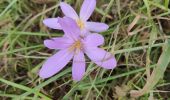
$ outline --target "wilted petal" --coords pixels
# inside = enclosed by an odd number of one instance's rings
[[[66,37],[57,37],[59,38],[55,38],[49,39],[44,41],[44,45],[50,49],[63,49],[67,48],[71,45],[73,44],[71,43],[75,42],[70,39]]]
[[[60,5],[61,8],[63,13],[64,13],[65,16],[75,19],[75,20],[78,19],[78,16],[74,9],[69,5],[67,3],[61,2]]]
[[[48,19],[44,19],[43,22],[47,27],[54,29],[61,29],[61,27],[59,23],[58,22],[58,18],[46,18]]]
[[[57,53],[51,57],[47,59],[47,61],[45,62],[40,70],[39,75],[41,78],[47,78],[52,76],[57,73],[67,65],[73,56],[73,55],[74,54],[67,51],[69,50],[65,49],[63,50],[62,50]]]
[[[96,6],[96,0],[84,0],[84,1],[81,8],[80,13],[80,19],[85,20],[83,21],[87,21],[93,12]]]
[[[77,24],[74,20],[68,17],[63,17],[65,18],[59,18],[59,23],[61,26],[64,32],[67,37],[70,37],[75,40],[76,39],[79,37],[81,32],[80,29]]]
[[[100,48],[94,47],[88,47],[90,48],[86,48],[85,52],[90,59],[99,66],[100,66],[107,69],[112,69],[116,67],[117,63],[117,62],[115,58],[111,53],[107,52],[104,50]]]
[[[97,32],[101,32],[105,31],[110,27],[108,25],[104,23],[92,22],[86,22],[86,28],[90,31]]]
[[[73,80],[78,81],[80,81],[84,75],[85,71],[85,60],[83,52],[80,51],[79,53],[75,54],[73,60],[72,73]]]
[[[104,44],[104,37],[102,35],[95,33],[91,33],[93,34],[90,34],[86,37],[84,42],[85,46],[89,46],[93,47],[96,46],[94,47],[99,46],[103,44]]]

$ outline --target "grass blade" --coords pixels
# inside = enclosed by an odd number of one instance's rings
[[[166,68],[167,68],[170,61],[170,54],[169,56],[170,52],[170,40],[168,40],[168,41],[163,50],[164,50],[160,57],[158,61],[157,66],[153,71],[151,75],[148,79],[145,85],[142,90],[136,91],[132,90],[131,92],[131,96],[134,97],[138,97],[143,95],[151,91],[159,81],[164,75],[165,70],[166,72]]]

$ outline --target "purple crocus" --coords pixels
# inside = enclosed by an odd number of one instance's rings
[[[72,70],[72,74],[73,80],[80,81],[83,76],[85,72],[85,67],[86,63],[85,62],[85,58],[84,54],[85,54],[95,63],[99,66],[100,66],[106,69],[112,69],[116,67],[117,63],[115,57],[110,53],[100,48],[97,47],[100,46],[104,43],[104,39],[102,35],[95,33],[88,34],[86,37],[82,37],[81,35],[81,31],[80,29],[74,20],[68,17],[63,17],[65,18],[58,18],[58,21],[65,34],[64,35],[63,37],[52,38],[52,39],[44,41],[45,46],[49,48],[50,49],[55,49],[59,50],[59,51],[47,60],[43,65],[39,73],[40,77],[45,78],[51,77],[52,76],[57,73],[65,67],[71,60],[73,58]]]
[[[104,23],[95,22],[91,22],[87,21],[93,12],[96,6],[96,0],[84,0],[83,4],[81,8],[79,16],[77,14],[73,8],[69,5],[63,2],[60,3],[60,6],[62,11],[66,17],[69,17],[75,20],[77,24],[81,30],[83,32],[81,32],[82,34],[88,31],[93,32],[101,32],[106,30],[110,27]],[[58,22],[58,18],[48,18],[44,20],[43,23],[47,26],[53,29],[59,29],[61,30],[62,28],[60,24]]]

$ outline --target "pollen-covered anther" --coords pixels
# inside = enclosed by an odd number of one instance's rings
[[[77,50],[81,50],[82,48],[82,44],[80,40],[76,41],[69,49],[69,51]]]
[[[79,19],[79,20],[76,21],[78,26],[81,28],[79,29],[84,29],[85,27],[85,25],[83,21]]]

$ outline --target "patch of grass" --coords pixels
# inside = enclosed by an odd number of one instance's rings
[[[38,100],[43,99],[47,100],[58,99],[79,99],[94,100],[92,99],[101,100],[111,100],[115,99],[126,100],[134,98],[130,96],[130,90],[141,90],[149,80],[148,80],[151,76],[152,71],[157,68],[158,63],[158,59],[165,59],[159,56],[167,49],[163,47],[168,44],[165,42],[170,39],[170,17],[169,0],[97,0],[97,7],[90,20],[98,21],[107,23],[110,27],[106,32],[101,33],[105,38],[105,44],[101,47],[116,55],[115,56],[118,61],[118,66],[113,70],[106,70],[99,67],[87,60],[87,64],[86,73],[83,79],[79,82],[72,81],[71,74],[71,63],[67,65],[67,67],[51,78],[44,80],[40,79],[37,74],[44,61],[56,51],[49,50],[43,46],[43,40],[53,37],[64,35],[62,31],[52,30],[44,26],[42,22],[45,18],[51,17],[64,16],[58,7],[60,2],[56,0],[1,0],[0,3],[0,73],[0,99],[5,100],[10,99],[19,100],[17,99],[26,100]],[[158,71],[161,78],[155,82],[151,89],[148,88],[148,92],[137,98],[140,100],[148,100],[149,98],[160,99],[169,99],[170,95],[170,76],[170,67],[168,64],[164,74]],[[83,0],[65,0],[73,6],[78,11]],[[136,16],[140,17],[135,20]],[[164,68],[159,67],[160,70]],[[169,55],[168,53],[163,55]]]

